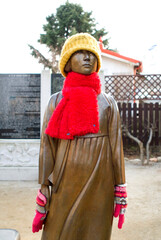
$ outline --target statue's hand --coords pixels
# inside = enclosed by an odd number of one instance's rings
[[[127,196],[126,185],[124,184],[120,185],[116,185],[115,188],[115,194],[114,192],[115,198],[115,204],[114,217],[118,217],[119,215],[118,228],[121,229],[123,224],[125,220],[125,213],[127,206]]]
[[[38,190],[38,193],[36,199],[36,212],[35,216],[33,220],[32,227],[32,231],[33,233],[37,232],[42,229],[42,226],[44,222],[44,220],[46,217],[46,209],[45,207],[47,203],[47,199],[45,195],[40,192],[42,191]]]

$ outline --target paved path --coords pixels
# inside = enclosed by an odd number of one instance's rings
[[[126,161],[126,175],[128,186],[128,209],[126,215],[125,223],[122,230],[117,230],[117,219],[114,219],[113,231],[111,240],[161,240],[161,163],[156,163],[151,166],[141,166],[140,164],[129,161]],[[33,234],[31,230],[31,226],[34,215],[35,203],[35,199],[39,185],[35,182],[6,182],[0,181],[0,206],[1,211],[0,222],[0,228],[10,228],[18,230],[21,236],[21,240],[40,240],[42,232]]]

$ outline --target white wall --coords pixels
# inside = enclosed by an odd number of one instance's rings
[[[101,70],[105,71],[104,72],[105,77],[107,75],[129,75],[134,74],[134,67],[133,63],[129,64],[131,63],[122,62],[111,58],[108,58],[104,56],[102,56],[102,65]]]

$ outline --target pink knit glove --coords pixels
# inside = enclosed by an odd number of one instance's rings
[[[33,233],[37,232],[42,229],[42,226],[44,222],[44,220],[46,217],[46,213],[45,206],[47,202],[47,200],[45,196],[45,195],[42,194],[40,190],[38,190],[38,193],[36,198],[36,202],[37,206],[36,205],[36,209],[35,213],[36,212],[35,216],[33,220],[32,227],[32,231]]]
[[[45,216],[46,218],[46,213],[43,214],[39,212],[37,210],[34,212],[36,212],[32,225],[32,231],[33,233],[37,232],[42,229],[42,226],[44,222]]]
[[[125,219],[125,217],[124,217],[127,206],[127,198],[126,185],[124,184],[120,185],[116,185],[115,188],[115,193],[114,191],[115,199],[115,204],[114,217],[118,217],[119,215],[118,228],[121,229]]]

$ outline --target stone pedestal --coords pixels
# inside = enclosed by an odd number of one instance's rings
[[[0,180],[37,180],[38,178],[38,168],[39,154],[40,140],[34,140],[36,139],[30,140],[23,139],[19,140],[10,140],[0,139]]]

